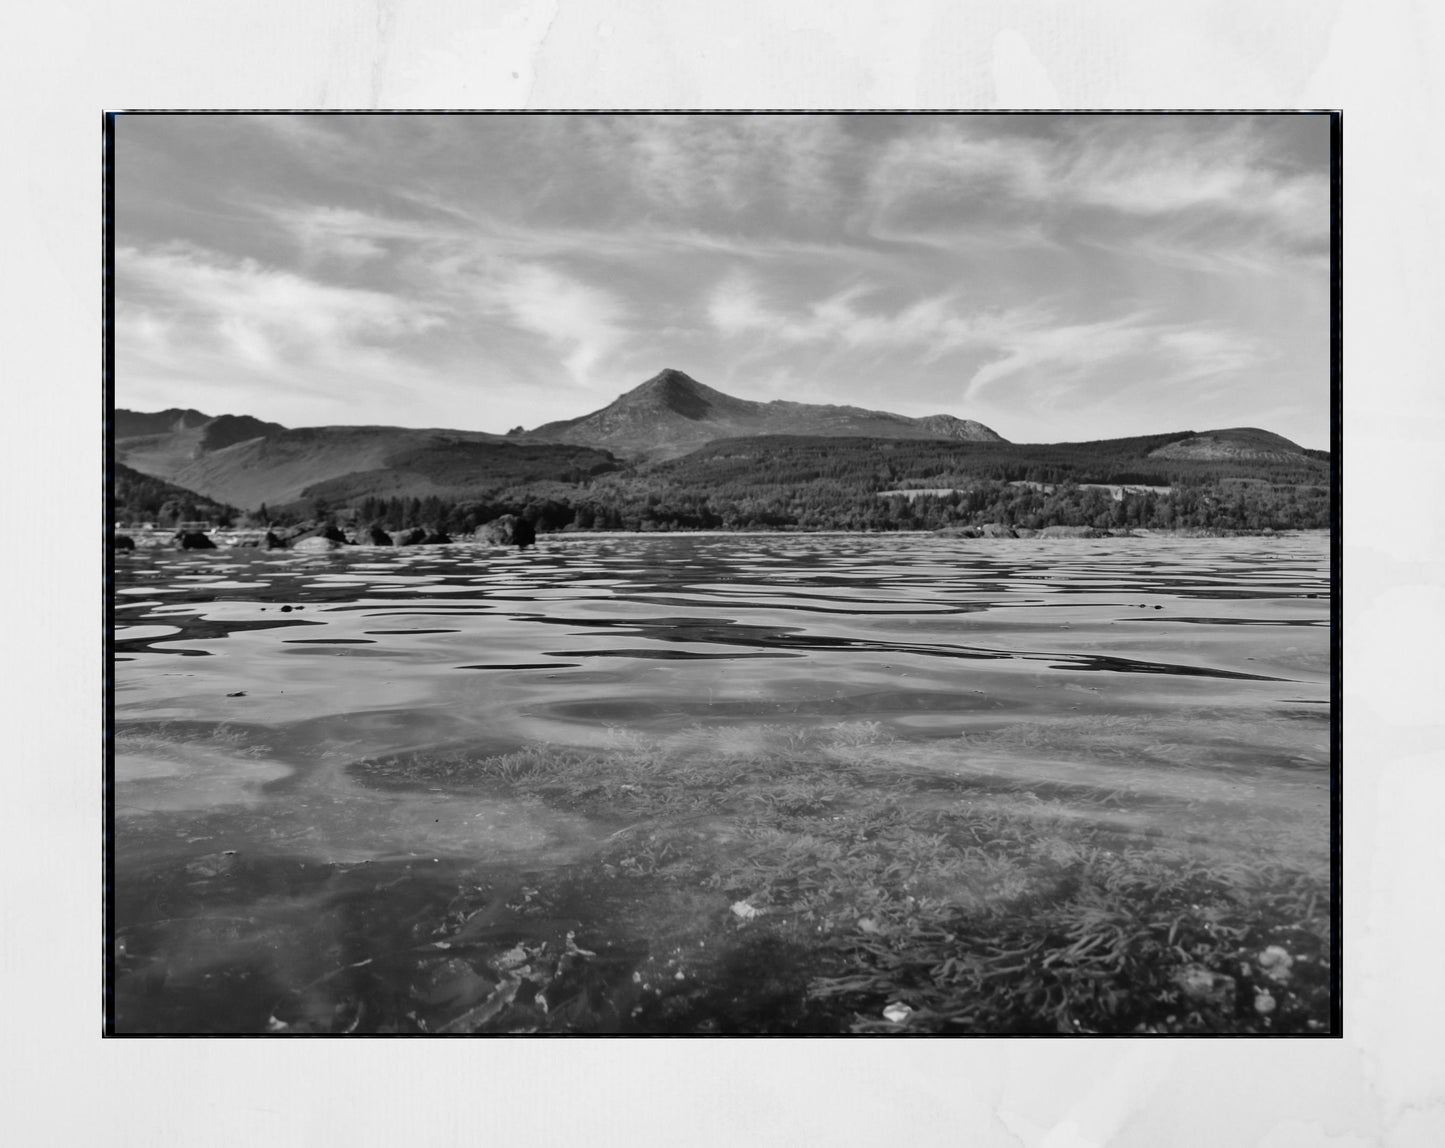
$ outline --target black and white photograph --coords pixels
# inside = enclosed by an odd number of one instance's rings
[[[289,113],[118,112],[107,117],[107,1035],[1338,1037],[1341,1017],[1338,816],[1338,114],[1326,112],[819,112]]]

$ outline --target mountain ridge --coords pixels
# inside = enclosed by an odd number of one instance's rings
[[[290,428],[247,415],[211,415],[180,407],[151,413],[117,409],[111,417],[117,460],[140,472],[232,506],[280,505],[310,498],[335,502],[367,497],[474,497],[477,492],[540,484],[587,484],[594,476],[686,458],[717,444],[746,440],[764,453],[797,439],[855,442],[861,447],[842,452],[859,465],[867,452],[912,443],[953,453],[960,464],[1026,470],[1054,458],[1132,458],[1154,473],[1162,466],[1188,473],[1215,466],[1237,474],[1253,469],[1316,469],[1330,457],[1260,428],[1240,427],[1065,444],[1013,444],[979,423],[942,414],[916,418],[851,406],[740,399],[668,367],[597,411],[500,436],[488,432],[367,425]]]
[[[952,438],[960,441],[1007,442],[984,424],[943,414],[918,418],[853,406],[803,403],[787,400],[757,401],[738,398],[707,386],[674,368],[667,368],[598,410],[575,418],[550,422],[516,436],[521,441],[560,442],[610,449],[639,459],[656,460],[677,457],[716,439],[762,434],[806,434],[851,437],[917,438]]]

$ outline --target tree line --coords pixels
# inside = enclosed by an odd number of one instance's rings
[[[1248,480],[1180,486],[1168,491],[1126,491],[1117,500],[1106,490],[1066,482],[1050,490],[989,480],[952,492],[881,495],[821,479],[799,484],[734,483],[722,488],[673,487],[653,481],[594,483],[578,490],[513,487],[486,499],[408,498],[364,498],[352,507],[294,506],[277,513],[260,511],[254,524],[289,524],[312,518],[395,531],[418,527],[461,536],[506,513],[530,521],[538,531],[585,530],[643,531],[784,529],[876,531],[923,530],[991,524],[1032,530],[1060,524],[1118,531],[1133,529],[1189,529],[1247,531],[1325,528],[1331,523],[1328,487],[1280,485]]]
[[[584,470],[570,456],[548,473],[530,456],[525,469],[457,490],[421,496],[354,494],[339,480],[316,485],[295,503],[243,513],[118,465],[114,495],[120,520],[153,520],[162,525],[198,518],[255,527],[323,520],[396,532],[417,527],[461,536],[504,514],[520,516],[542,532],[565,530],[923,530],[991,524],[1034,530],[1056,525],[1107,529],[1187,529],[1255,531],[1329,527],[1331,519],[1329,456],[1198,459],[1152,459],[1149,453],[1186,435],[1163,435],[1094,443],[1042,446],[938,441],[772,436],[719,441],[679,459],[624,467],[606,460]],[[1119,498],[1088,484],[1155,486],[1169,489],[1127,491]],[[447,457],[448,470],[461,468],[461,460]]]
[[[208,521],[220,526],[231,526],[243,513],[236,508],[140,472],[120,463],[115,463],[110,495],[114,520],[119,523],[151,522],[164,529],[185,521]]]

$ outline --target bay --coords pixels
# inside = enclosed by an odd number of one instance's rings
[[[349,549],[323,554],[140,551],[118,557],[114,588],[114,1005],[118,1032],[491,1032],[1322,1031],[1328,1024],[1330,729],[1328,538],[1319,534],[1232,539],[961,540],[928,535],[577,535],[551,536],[523,553],[478,545]],[[1294,971],[1283,981],[1261,972],[1259,952],[1285,950]],[[1005,937],[1025,946],[1014,973],[997,957]]]

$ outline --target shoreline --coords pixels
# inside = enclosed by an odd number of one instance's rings
[[[1253,531],[1192,528],[1173,530],[1149,528],[1115,532],[1068,527],[1060,528],[1024,529],[1012,535],[993,533],[971,533],[979,527],[952,527],[936,530],[861,531],[855,530],[735,530],[713,529],[634,531],[567,530],[537,534],[537,543],[593,539],[631,539],[665,537],[716,538],[785,537],[860,537],[933,538],[977,542],[1039,541],[1054,542],[1155,539],[1166,540],[1327,537],[1332,533],[1327,527]],[[115,539],[130,538],[136,550],[181,550],[175,543],[176,531],[115,528],[110,539],[111,548],[116,550]],[[264,538],[265,530],[231,530],[217,528],[203,532],[219,550],[258,549],[269,553],[250,540]],[[387,546],[364,542],[348,543],[338,549],[388,550],[432,546],[479,546],[508,550],[512,545],[471,537],[442,542]],[[1051,529],[1060,529],[1069,533],[1047,533]]]

